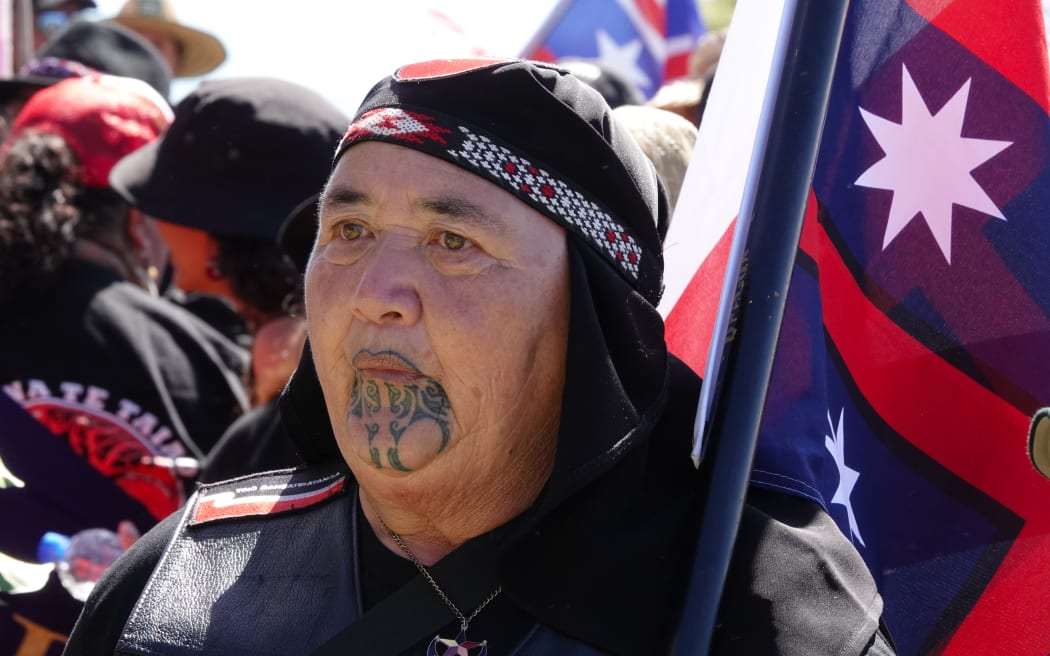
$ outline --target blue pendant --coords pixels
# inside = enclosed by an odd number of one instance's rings
[[[487,656],[487,641],[478,642],[468,641],[465,635],[467,626],[463,624],[459,633],[455,639],[448,639],[437,636],[432,640],[427,650],[427,656]]]

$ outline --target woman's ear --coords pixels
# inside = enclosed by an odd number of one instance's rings
[[[154,220],[137,209],[129,208],[123,236],[128,248],[137,283],[153,292],[169,257],[169,249]]]

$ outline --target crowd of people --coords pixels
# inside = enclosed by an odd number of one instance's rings
[[[82,606],[52,576],[41,589],[0,595],[8,614],[19,655],[71,654],[669,654],[679,623],[700,505],[697,474],[687,457],[700,379],[667,351],[657,307],[662,289],[662,244],[685,173],[713,69],[710,40],[699,51],[688,97],[669,91],[648,103],[615,72],[593,63],[453,60],[407,64],[374,86],[352,118],[294,81],[252,77],[205,81],[173,106],[169,103],[170,80],[212,71],[226,56],[219,39],[179,23],[169,1],[132,0],[110,21],[75,20],[75,12],[95,3],[35,1],[40,40],[33,59],[0,85],[3,120],[0,175],[0,375],[1,388],[89,467],[145,509],[123,556],[110,566]],[[712,653],[892,654],[880,622],[881,600],[861,558],[820,508],[799,498],[757,491],[750,494]],[[34,533],[10,540],[5,556],[29,561],[41,538]],[[31,615],[49,606],[55,626]]]

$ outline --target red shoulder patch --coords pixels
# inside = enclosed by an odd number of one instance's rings
[[[399,81],[419,81],[452,77],[474,71],[505,64],[514,61],[509,59],[481,58],[463,58],[461,59],[438,59],[404,65],[395,72],[394,78]]]
[[[188,522],[190,527],[219,520],[255,516],[279,514],[312,506],[336,495],[346,489],[346,473],[335,471],[295,470],[245,477],[203,488],[198,494]]]

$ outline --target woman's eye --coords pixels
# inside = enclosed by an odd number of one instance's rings
[[[466,238],[458,234],[446,231],[442,233],[440,240],[442,245],[449,250],[460,250],[466,246],[468,242]]]
[[[349,241],[355,241],[362,237],[365,233],[363,226],[355,223],[345,223],[340,226],[340,234],[343,239]]]

